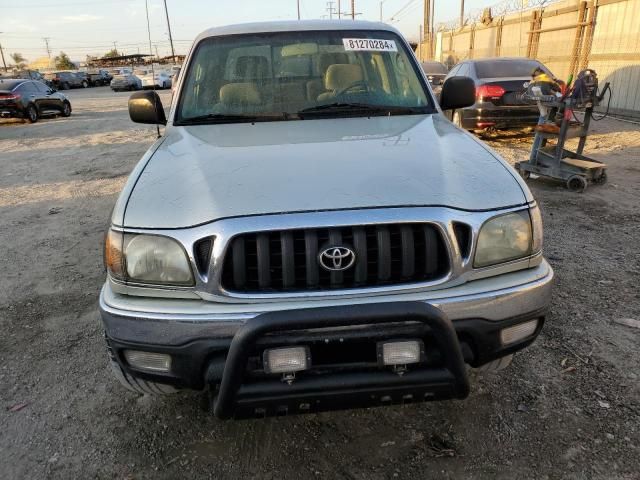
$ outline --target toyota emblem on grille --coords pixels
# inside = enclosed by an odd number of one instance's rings
[[[355,253],[351,248],[342,246],[330,246],[322,250],[319,255],[319,262],[322,267],[330,271],[343,271],[351,267],[355,263],[356,257]]]

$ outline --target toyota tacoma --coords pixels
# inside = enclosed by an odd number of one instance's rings
[[[134,122],[165,125],[164,132],[133,170],[115,206],[105,241],[106,282],[99,298],[111,367],[127,388],[147,394],[163,394],[188,389],[205,392],[212,412],[219,418],[242,418],[467,397],[469,390],[468,368],[498,369],[508,365],[513,353],[531,344],[542,328],[549,303],[553,271],[542,255],[541,212],[525,183],[500,156],[444,117],[443,112],[472,105],[476,97],[472,79],[453,76],[444,83],[438,103],[408,43],[397,30],[385,24],[356,21],[297,21],[247,24],[214,28],[199,34],[186,60],[167,116],[155,91],[133,93],[129,101],[129,115]]]

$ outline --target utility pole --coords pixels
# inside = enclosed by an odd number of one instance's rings
[[[436,32],[434,27],[435,11],[435,0],[431,0],[431,13],[430,18],[431,22],[430,26],[431,38],[431,47],[430,51],[431,59],[435,59],[435,52],[436,36]]]
[[[297,19],[299,20],[301,19],[300,14],[300,0],[297,0]]]
[[[351,0],[351,14],[352,20],[355,20],[355,0]]]
[[[423,42],[429,42],[429,50],[430,52],[431,26],[430,28],[431,23],[430,19],[431,13],[431,0],[424,0],[424,11],[423,26],[422,30],[423,34]],[[424,48],[423,53],[424,55]]]
[[[51,57],[51,51],[49,46],[49,42],[50,38],[48,37],[44,37],[43,39],[45,43],[46,47],[46,49],[48,56],[49,60]]]
[[[460,28],[461,30],[464,26],[464,0],[461,0],[460,13]]]
[[[117,50],[117,42],[115,41],[113,42],[114,48],[114,50],[117,56],[118,51]]]
[[[174,48],[171,31],[169,18],[166,0],[164,0],[164,4],[167,23],[168,31],[169,38],[170,42],[172,56],[172,60],[175,64],[175,53]]]
[[[339,0],[337,1],[338,7],[338,19],[341,19],[341,1]]]
[[[6,70],[7,72],[7,68],[5,60],[4,54],[1,43],[0,46],[0,56],[1,56],[5,72]],[[4,32],[0,32],[0,34],[2,33]]]
[[[157,59],[159,60],[160,56],[159,58],[158,49],[158,45],[156,44],[154,44],[154,46],[156,54]]]

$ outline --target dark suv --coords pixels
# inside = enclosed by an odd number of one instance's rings
[[[476,103],[469,107],[457,110],[453,113],[452,120],[459,127],[469,130],[505,129],[536,126],[539,116],[538,106],[525,102],[522,98],[522,94],[532,79],[532,73],[536,68],[540,68],[552,78],[553,74],[539,61],[526,58],[489,58],[463,61],[452,68],[446,78],[457,77],[469,77],[473,79],[476,87]]]
[[[34,124],[43,113],[54,113],[67,117],[71,115],[71,105],[68,99],[62,94],[57,92],[41,82],[21,79],[10,79],[6,80],[0,80],[0,118],[24,118]]]
[[[47,80],[51,81],[54,87],[59,90],[64,90],[72,88],[85,88],[88,86],[88,82],[86,78],[77,75],[73,72],[64,71],[60,72],[57,72],[46,74],[45,77]]]

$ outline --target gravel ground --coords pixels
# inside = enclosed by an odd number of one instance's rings
[[[609,164],[609,183],[574,195],[556,183],[535,180],[529,182],[544,211],[546,254],[558,274],[551,314],[537,343],[517,356],[509,370],[473,379],[472,393],[467,400],[250,421],[220,422],[201,411],[196,394],[184,394],[162,399],[135,396],[119,387],[108,369],[96,301],[104,277],[100,246],[111,208],[129,171],[155,138],[154,129],[130,123],[126,110],[127,95],[100,88],[68,92],[74,108],[72,117],[43,120],[34,125],[0,121],[0,264],[4,269],[0,285],[0,479],[34,478],[257,478],[280,479],[319,478],[372,479],[403,478],[640,478],[640,349],[640,330],[616,323],[620,319],[640,319],[640,258],[637,248],[640,237],[640,126],[607,119],[596,124],[587,152]],[[530,138],[512,135],[487,140],[510,161],[527,158]]]

